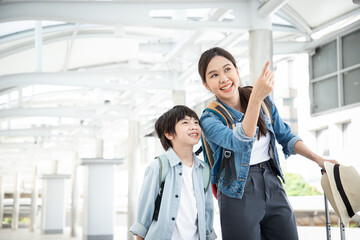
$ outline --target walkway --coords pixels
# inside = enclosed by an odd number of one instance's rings
[[[18,231],[14,231],[10,229],[0,229],[0,240],[82,240],[82,234],[79,228],[78,237],[72,239],[68,228],[63,235],[42,235],[38,232],[32,233],[27,229],[19,229]],[[326,240],[326,236],[325,227],[298,227],[299,236],[299,240]],[[360,240],[360,228],[346,228],[346,240]],[[115,236],[114,240],[122,240],[126,239],[126,227],[117,227],[116,229]],[[339,228],[332,228],[332,240],[340,240]],[[219,232],[218,236],[221,234]],[[217,239],[221,239],[220,237]]]

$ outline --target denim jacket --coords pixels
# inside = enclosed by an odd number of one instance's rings
[[[159,190],[159,164],[158,160],[154,160],[146,169],[144,178],[138,202],[137,217],[136,223],[131,226],[130,232],[140,236],[148,240],[171,240],[174,229],[180,201],[182,180],[181,175],[183,165],[180,159],[171,147],[166,153],[170,163],[169,170],[165,180],[165,186],[163,192],[159,214],[157,221],[153,220],[153,216],[156,198]],[[216,235],[213,229],[213,199],[210,187],[204,194],[203,179],[202,171],[204,167],[204,163],[193,154],[194,161],[193,178],[194,190],[198,215],[198,229],[200,240],[211,240],[216,239]]]
[[[223,157],[224,149],[230,150],[234,153],[235,159],[236,175],[236,180],[230,181],[230,187],[226,186],[225,174],[223,169],[218,182],[218,189],[227,196],[242,199],[245,185],[249,169],[251,152],[253,145],[259,130],[257,126],[255,137],[249,137],[245,135],[242,125],[244,114],[223,103],[218,99],[216,100],[223,104],[232,116],[236,125],[233,130],[226,126],[217,114],[205,109],[200,119],[201,128],[213,152],[214,161],[214,165],[211,171],[211,183],[216,183],[218,174]],[[282,121],[275,105],[268,95],[269,100],[273,103],[270,113],[272,117],[272,124],[261,109],[262,116],[265,121],[268,132],[271,136],[270,145],[270,154],[273,167],[276,172],[284,182],[283,174],[280,165],[275,140],[282,146],[286,158],[294,154],[294,144],[301,139],[292,133],[289,125]]]

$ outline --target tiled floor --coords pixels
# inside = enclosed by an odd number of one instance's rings
[[[82,240],[82,233],[80,228],[78,231],[78,236],[75,238],[70,237],[70,233],[69,229],[66,229],[64,234],[60,235],[43,235],[38,231],[34,233],[29,231],[28,229],[20,229],[16,231],[9,229],[0,229],[0,240]],[[326,236],[325,227],[298,227],[299,237],[300,240],[326,240]],[[360,240],[360,228],[346,228],[345,232],[346,236],[346,240]],[[114,240],[126,240],[127,238],[126,227],[116,227]],[[332,232],[331,240],[340,240],[339,228],[332,228]],[[221,239],[220,237],[217,239]]]

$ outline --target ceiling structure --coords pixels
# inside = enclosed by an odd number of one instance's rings
[[[158,116],[173,105],[173,94],[184,92],[187,106],[193,107],[212,97],[202,85],[197,72],[197,61],[202,52],[214,46],[224,47],[236,56],[242,78],[246,79],[249,72],[248,53],[249,28],[252,30],[251,1],[241,0],[215,1],[210,0],[184,1],[161,0],[156,1],[0,1],[0,175],[9,177],[8,188],[12,188],[11,182],[15,172],[22,172],[25,181],[30,182],[34,166],[39,166],[39,173],[48,173],[57,162],[58,171],[69,174],[75,157],[94,157],[97,140],[104,139],[104,158],[125,157],[129,120],[140,121],[140,134],[144,136],[152,132],[154,122]],[[259,17],[270,17],[272,22],[274,62],[298,53],[311,52],[317,47],[352,29],[360,28],[360,6],[349,0],[278,0],[254,1],[261,4],[256,13]]]

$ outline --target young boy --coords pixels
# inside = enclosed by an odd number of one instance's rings
[[[213,229],[213,202],[211,188],[204,192],[203,176],[204,162],[197,158],[193,152],[193,147],[198,143],[201,136],[201,129],[199,123],[199,119],[196,113],[187,107],[179,105],[164,113],[155,123],[155,129],[163,147],[166,151],[166,155],[169,161],[169,170],[165,180],[165,184],[159,213],[158,220],[153,220],[155,202],[159,189],[159,163],[156,159],[147,167],[139,199],[138,206],[137,222],[130,227],[130,232],[136,235],[136,239],[157,240],[209,240],[216,239],[216,235]]]

